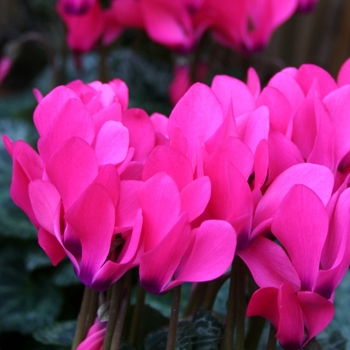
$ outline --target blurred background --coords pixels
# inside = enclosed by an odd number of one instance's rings
[[[123,79],[128,84],[130,95],[130,106],[136,106],[144,109],[150,114],[157,111],[168,115],[172,107],[168,94],[168,88],[173,76],[173,65],[179,58],[162,46],[150,41],[143,31],[127,29],[110,47],[84,54],[72,53],[66,45],[66,28],[56,13],[56,0],[0,0],[0,58],[7,57],[11,59],[10,64],[0,63],[0,133],[9,135],[13,140],[24,139],[35,147],[37,135],[32,123],[32,117],[36,104],[32,89],[37,88],[45,95],[55,86],[77,79],[87,82],[98,79],[106,81],[116,77]],[[83,288],[75,276],[71,264],[65,260],[54,268],[37,243],[36,231],[22,212],[12,202],[9,196],[9,189],[11,178],[11,159],[0,142],[0,350],[37,349],[68,349],[74,333],[75,322],[80,306]],[[263,85],[278,71],[287,66],[299,66],[304,63],[313,63],[327,69],[335,79],[340,66],[350,55],[350,0],[320,0],[315,10],[309,13],[296,14],[275,32],[268,46],[264,51],[248,56],[240,54],[220,45],[207,34],[200,55],[209,65],[209,71],[204,80],[208,85],[215,74],[228,74],[245,80],[248,67],[252,66],[257,70]],[[325,349],[349,349],[347,342],[350,332],[350,280],[348,276],[339,288],[336,301],[336,316],[333,322],[319,337]],[[166,313],[170,298],[156,299],[149,298],[148,302],[162,313]],[[225,306],[225,288],[216,307],[217,313]]]

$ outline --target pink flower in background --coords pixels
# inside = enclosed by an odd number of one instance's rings
[[[73,4],[62,1],[59,1],[57,5],[57,11],[67,27],[67,43],[72,50],[78,52],[88,52],[95,48],[99,40],[105,45],[107,45],[114,41],[120,34],[122,30],[121,25],[115,21],[108,10],[103,10],[98,0],[93,1],[86,1],[80,4]],[[67,6],[71,9],[67,11]]]
[[[308,12],[313,10],[317,4],[318,2],[318,0],[299,0],[298,11],[301,12]]]
[[[205,0],[194,20],[195,26],[199,28],[204,27],[212,30],[219,42],[240,52],[249,53],[263,49],[269,41],[273,31],[293,15],[296,9],[298,2],[297,0],[286,1],[270,0],[254,0],[234,1],[226,0],[218,2],[214,0]]]
[[[97,0],[58,0],[60,5],[67,14],[75,14],[77,15],[86,13],[96,1]]]
[[[1,85],[9,73],[12,68],[13,64],[13,61],[10,57],[6,56],[2,56],[0,60],[0,85]]]

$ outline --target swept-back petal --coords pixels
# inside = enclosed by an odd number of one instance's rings
[[[189,221],[191,222],[203,213],[209,201],[211,192],[211,184],[209,178],[206,176],[195,180],[184,187],[180,194],[181,204],[181,211],[189,213]]]
[[[298,300],[304,315],[305,323],[308,333],[307,338],[303,344],[303,348],[308,341],[314,337],[324,329],[331,321],[334,315],[334,307],[332,303],[328,300],[324,298],[316,293],[308,292],[299,292],[297,295]]]
[[[236,78],[224,75],[218,75],[214,77],[212,83],[211,88],[219,100],[223,108],[225,115],[231,107],[232,104],[234,116],[237,117],[245,113],[249,112],[253,110],[255,106],[255,102],[252,94],[247,85],[240,80]]]
[[[55,214],[57,209],[60,204],[61,197],[57,190],[53,184],[47,181],[36,179],[38,180],[31,181],[28,188],[30,201],[36,218],[40,226],[53,235],[54,235],[54,220]]]
[[[278,293],[279,323],[276,336],[283,348],[290,350],[295,350],[300,349],[304,339],[304,325],[302,311],[297,296],[293,290],[292,287],[287,284],[283,284],[280,288]]]
[[[151,250],[160,243],[178,220],[180,212],[180,195],[175,182],[166,173],[162,172],[163,173],[158,173],[144,183],[139,191],[139,201],[143,214],[144,225],[143,229],[145,233],[145,251]]]
[[[75,203],[70,208],[66,213],[65,218],[67,222],[73,229],[81,243],[82,249],[79,278],[90,287],[94,276],[105,261],[109,252],[114,229],[115,217],[115,208],[108,192],[101,184],[95,183],[88,187]]]
[[[194,282],[209,281],[222,275],[228,268],[233,261],[236,245],[236,235],[235,231],[231,225],[224,221],[218,220],[208,220],[203,222],[199,228],[193,230],[194,242],[190,253],[180,270],[176,272],[175,280],[183,282]]]
[[[188,143],[188,151],[187,155],[192,163],[194,155],[196,151],[198,140],[204,142],[211,137],[221,124],[223,121],[224,114],[220,103],[211,89],[207,86],[200,83],[196,83],[189,89],[176,105],[171,113],[168,124],[168,134],[171,139],[175,129],[179,128],[182,132]]]
[[[324,166],[312,164],[307,164],[303,163],[292,166],[278,176],[268,189],[258,204],[255,213],[253,220],[253,231],[252,236],[254,236],[266,228],[266,226],[273,216],[285,196],[294,184],[303,184],[313,190],[321,199],[324,205],[326,205],[330,198],[332,192],[334,180],[332,173],[329,169]]]
[[[119,164],[125,159],[128,152],[129,146],[129,134],[128,129],[119,122],[113,121],[108,121],[103,124],[97,136],[95,147],[96,156],[98,161],[98,165],[113,164]]]
[[[69,99],[58,112],[47,130],[38,141],[38,150],[44,161],[47,162],[52,154],[67,140],[72,137],[78,137],[84,139],[87,143],[91,144],[95,135],[94,127],[91,115],[81,101],[77,99]]]
[[[187,248],[188,242],[188,237],[190,233],[190,226],[188,222],[188,217],[187,213],[182,213],[182,214],[174,225],[162,240],[154,248],[143,253],[140,258],[140,283],[144,289],[154,294],[158,294],[162,293],[170,282],[173,275],[183,255]],[[146,231],[144,235],[148,235]]]
[[[247,309],[247,317],[256,316],[260,316],[265,318],[269,320],[277,330],[279,325],[279,318],[278,295],[278,289],[273,287],[267,287],[265,288],[261,288],[254,292],[249,302]]]
[[[44,228],[40,227],[38,231],[38,242],[41,247],[50,259],[53,265],[55,266],[67,255],[62,247],[62,246],[58,241],[54,235],[49,232],[47,232]]]
[[[123,112],[122,121],[124,126],[129,130],[130,146],[135,148],[133,160],[140,161],[144,162],[146,158],[155,145],[155,133],[153,125],[149,117],[145,111],[141,109],[135,108],[131,108],[133,109],[128,109]]]
[[[254,240],[247,248],[238,251],[237,253],[247,265],[255,281],[260,288],[271,287],[279,288],[284,283],[289,283],[292,287],[294,291],[300,290],[300,279],[288,256],[281,246],[270,240],[262,236],[258,236]]]
[[[53,90],[43,98],[35,109],[33,117],[34,123],[38,131],[40,136],[47,132],[51,128],[53,120],[56,118],[57,114],[61,112],[68,100],[73,98],[78,99],[77,94],[71,89],[65,86],[59,86]]]
[[[135,220],[136,214],[140,206],[138,199],[138,193],[140,188],[143,183],[141,181],[131,180],[124,180],[120,182],[120,197],[119,204],[116,211],[116,222],[115,224],[118,229],[123,232],[124,231],[132,228]]]
[[[174,148],[169,146],[162,145],[154,148],[147,159],[143,169],[142,178],[144,182],[154,175],[159,172],[164,172],[170,176],[176,183],[180,191],[193,180],[193,173],[192,166],[189,160],[183,153],[178,150]]]
[[[98,170],[97,160],[93,149],[83,140],[79,138],[71,138],[62,145],[52,156],[47,164],[46,170],[51,182],[55,185],[61,196],[66,211],[78,197],[96,177]]]
[[[318,196],[309,188],[304,185],[294,185],[284,198],[274,216],[271,228],[272,232],[282,244],[288,253],[295,269],[300,277],[302,290],[312,290],[313,285],[318,272],[320,263],[322,250],[328,233],[328,216],[324,205]]]

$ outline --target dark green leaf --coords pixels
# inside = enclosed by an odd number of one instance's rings
[[[48,326],[38,329],[33,333],[33,337],[39,342],[44,344],[59,345],[67,346],[72,344],[75,332],[76,324],[76,320],[71,321],[57,322]]]
[[[214,350],[219,349],[223,332],[223,326],[210,312],[203,310],[199,310],[196,314],[193,321],[194,325],[194,331],[195,333],[193,350]]]
[[[176,341],[176,350],[193,350],[193,338],[195,335],[193,325],[190,321],[180,321],[178,325]],[[146,338],[145,343],[145,350],[164,350],[166,347],[167,338],[168,334],[168,327],[161,329],[158,331],[151,334]]]
[[[119,350],[134,350],[136,349],[127,343],[122,339],[121,338],[120,347],[119,345]]]
[[[61,309],[62,303],[62,296],[58,289],[40,277],[35,279],[26,271],[23,255],[21,251],[11,246],[5,246],[0,252],[0,279],[1,283],[0,288],[0,331],[16,331],[27,334],[32,332],[36,329],[52,323],[57,317]]]

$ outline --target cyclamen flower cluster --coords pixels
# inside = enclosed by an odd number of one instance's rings
[[[236,253],[245,262],[259,288],[253,295],[248,305],[247,316],[259,315],[268,319],[277,330],[276,336],[284,348],[299,349],[331,322],[334,312],[332,303],[335,290],[348,269],[350,261],[349,235],[350,203],[349,175],[350,171],[350,111],[347,105],[350,98],[350,59],[341,68],[337,82],[325,70],[313,65],[304,65],[299,68],[287,68],[276,74],[262,91],[256,71],[249,69],[247,84],[229,76],[216,76],[210,87],[200,83],[194,84],[174,108],[169,118],[157,113],[150,117],[141,109],[127,109],[128,93],[124,83],[116,79],[107,84],[96,82],[85,85],[78,81],[57,88],[43,98],[38,94],[39,104],[34,114],[34,122],[39,132],[38,153],[22,141],[12,142],[7,136],[3,137],[6,148],[13,158],[13,175],[11,195],[15,203],[24,210],[39,231],[39,243],[55,265],[67,254],[81,282],[101,292],[133,267],[139,266],[140,283],[148,291],[159,295],[184,282],[210,281],[226,272]]]
[[[58,11],[68,28],[68,44],[74,50],[85,52],[91,50],[99,40],[106,45],[114,41],[123,28],[139,28],[144,29],[152,40],[163,45],[181,52],[187,52],[191,50],[206,30],[211,31],[218,40],[225,45],[241,52],[250,52],[262,49],[268,42],[274,30],[292,16],[298,8],[302,10],[310,9],[315,5],[316,1],[294,0],[283,1],[269,0],[222,1],[208,0],[179,0],[175,1],[161,0],[113,0],[109,8],[103,9],[99,0],[58,0]]]

